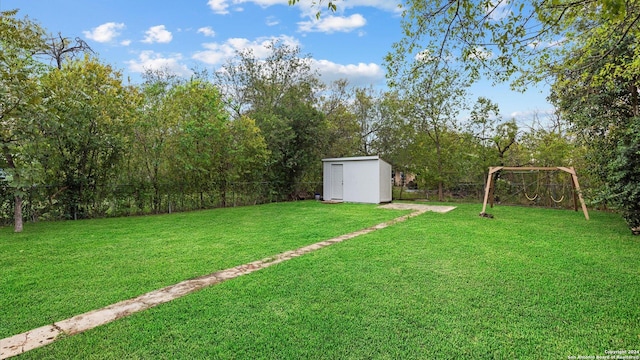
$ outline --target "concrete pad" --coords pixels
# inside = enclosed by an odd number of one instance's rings
[[[440,213],[446,213],[451,211],[455,209],[455,206],[447,206],[429,205],[406,203],[391,203],[387,204],[379,206],[386,209],[405,210],[412,210],[425,212],[428,211]]]

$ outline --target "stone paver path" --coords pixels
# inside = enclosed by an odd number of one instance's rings
[[[170,301],[209,286],[217,284],[227,280],[242,276],[331,245],[390,226],[421,214],[427,211],[446,212],[451,211],[455,207],[433,206],[414,204],[400,204],[384,204],[382,208],[415,210],[412,213],[375,226],[289,251],[267,258],[220,271],[200,277],[188,280],[123,301],[67,319],[0,340],[0,359],[5,359],[54,342],[60,335],[71,336],[108,323],[135,313]]]

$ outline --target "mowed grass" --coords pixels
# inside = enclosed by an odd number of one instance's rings
[[[424,359],[512,358],[539,359],[605,355],[608,350],[640,349],[640,238],[632,236],[621,219],[613,214],[592,212],[589,222],[578,212],[520,207],[499,207],[490,210],[496,219],[479,218],[480,205],[457,204],[458,209],[446,214],[427,213],[395,225],[212,287],[146,311],[24,354],[24,358],[43,359],[77,358],[116,359],[234,358],[243,359],[351,358]],[[341,205],[329,208],[339,214],[349,208]],[[284,208],[296,205],[278,204]]]
[[[0,228],[0,339],[92,310],[188,279],[264,258],[283,252],[377,224],[396,217],[406,212],[377,209],[375,205],[328,205],[313,201],[307,201],[154,216],[26,224],[24,233],[14,234],[10,228]]]

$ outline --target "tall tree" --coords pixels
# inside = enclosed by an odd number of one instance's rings
[[[227,193],[236,182],[259,182],[263,180],[266,160],[268,153],[264,139],[254,120],[244,116],[232,120],[224,105],[223,99],[217,88],[208,80],[206,71],[198,73],[189,79],[180,79],[163,70],[146,72],[145,77],[146,81],[141,87],[144,98],[134,129],[135,141],[132,145],[130,168],[131,181],[139,190],[151,187],[153,211],[158,213],[163,207],[163,201],[171,200],[165,195],[178,192],[200,195],[200,207],[209,207],[211,199],[220,199],[219,205],[227,206]],[[211,197],[204,194],[216,194]]]
[[[0,164],[8,175],[9,185],[12,190],[14,198],[14,232],[21,232],[23,228],[23,218],[22,211],[24,190],[39,179],[39,163],[34,159],[33,144],[37,141],[38,133],[35,115],[40,108],[41,96],[37,78],[42,69],[41,64],[33,56],[45,48],[43,37],[44,32],[40,26],[27,18],[21,19],[16,18],[17,11],[2,11],[0,15],[0,80],[0,148],[3,160]]]
[[[382,108],[383,97],[377,93],[371,88],[356,88],[352,106],[354,115],[359,126],[359,152],[363,155],[378,155],[377,145],[378,139],[378,134],[384,123]]]
[[[562,55],[568,45],[588,43],[602,30],[600,23],[607,22],[607,36],[625,37],[632,33],[640,17],[640,5],[637,1],[615,0],[604,1],[594,0],[577,1],[521,0],[505,1],[483,0],[439,0],[431,1],[409,0],[404,3],[402,26],[404,35],[402,39],[394,44],[394,49],[386,58],[390,77],[395,78],[398,74],[414,71],[412,58],[418,54],[427,52],[435,59],[441,62],[457,61],[463,64],[472,80],[484,75],[500,81],[512,79],[515,87],[525,88],[529,82],[547,78],[554,69],[563,67]],[[584,53],[577,52],[573,55],[588,62],[595,60]]]
[[[257,125],[255,120],[245,116],[243,116],[228,123],[231,143],[227,146],[229,155],[225,165],[226,183],[235,184],[234,188],[239,188],[241,183],[249,186],[258,183],[265,179],[265,174],[270,154],[266,141]]]
[[[327,130],[327,136],[323,145],[323,154],[327,157],[341,157],[361,155],[359,145],[359,126],[356,117],[351,108],[353,96],[353,88],[350,87],[347,80],[342,79],[331,83],[323,93],[319,100],[319,109],[325,115]]]
[[[384,92],[381,104],[381,110],[383,122],[377,132],[377,140],[376,147],[378,154],[393,165],[395,171],[407,173],[413,167],[411,149],[415,136],[415,131],[414,122],[409,113],[403,110],[405,102],[396,91],[392,92]]]
[[[83,59],[70,62],[64,65],[61,70],[54,69],[42,77],[41,82],[46,95],[46,113],[49,120],[42,125],[50,149],[47,153],[47,167],[53,169],[52,183],[60,182],[60,186],[66,189],[66,214],[69,218],[76,219],[84,216],[95,207],[98,192],[110,192],[107,186],[113,183],[123,158],[134,109],[137,105],[133,90],[123,85],[120,73],[109,66],[101,63],[96,59],[87,56]]]
[[[279,194],[295,198],[313,190],[302,183],[319,181],[321,174],[322,145],[325,141],[327,131],[324,115],[312,106],[301,99],[296,91],[289,95],[283,105],[269,111],[258,111],[251,114],[264,135],[271,156],[269,164],[269,179]]]
[[[151,186],[152,196],[151,204],[154,212],[159,212],[161,207],[161,183],[170,179],[171,173],[170,169],[172,161],[175,157],[175,149],[174,144],[171,140],[172,135],[177,137],[178,127],[176,118],[169,116],[168,108],[170,103],[170,91],[182,81],[165,69],[145,71],[144,81],[139,87],[142,99],[141,105],[138,109],[133,128],[133,140],[130,145],[130,156],[128,160],[128,170],[124,179],[128,184],[132,184],[138,193]]]
[[[67,37],[63,37],[61,33],[59,33],[55,36],[51,34],[46,40],[46,48],[42,50],[39,54],[50,58],[50,59],[60,71],[63,65],[67,61],[71,61],[77,58],[79,55],[87,53],[93,53],[93,51],[89,45],[83,40],[77,37],[73,40]]]
[[[451,184],[459,172],[460,167],[457,162],[462,160],[459,150],[461,149],[458,127],[458,114],[464,107],[466,96],[466,90],[458,72],[443,71],[436,77],[413,77],[404,82],[408,85],[404,90],[405,110],[413,122],[416,133],[413,146],[413,164],[416,174],[430,185],[435,185],[437,188],[439,201],[444,201],[444,189],[446,185]]]
[[[226,168],[230,142],[228,127],[229,116],[224,107],[221,96],[213,84],[205,80],[197,78],[193,78],[183,84],[175,86],[170,92],[166,111],[169,118],[175,119],[177,126],[173,135],[170,140],[175,142],[175,150],[172,169],[174,179],[179,178],[184,182],[184,190],[199,193],[202,201],[202,193],[215,189],[221,193],[223,201],[223,207],[226,203],[227,173]]]
[[[323,114],[316,109],[316,95],[321,86],[318,76],[311,68],[309,56],[301,57],[299,47],[290,46],[279,41],[274,41],[267,46],[269,53],[263,58],[259,58],[250,50],[238,52],[216,75],[216,83],[228,101],[230,110],[234,118],[246,115],[254,119],[266,141],[271,155],[268,174],[269,180],[278,194],[294,197],[307,191],[302,184],[303,179],[319,180],[321,165],[321,150],[326,143],[327,125]]]
[[[514,118],[505,122],[499,115],[499,106],[486,97],[479,97],[470,114],[469,130],[473,137],[479,141],[480,145],[478,152],[484,172],[488,171],[488,166],[494,166],[517,165],[515,164],[508,164],[507,153],[516,143],[518,135],[518,127]]]
[[[640,171],[638,167],[638,146],[640,115],[638,100],[638,79],[640,79],[640,68],[633,69],[639,61],[637,39],[640,34],[640,27],[632,28],[633,34],[619,34],[611,36],[607,23],[603,23],[597,38],[576,46],[575,53],[587,57],[575,57],[568,51],[566,55],[565,68],[557,72],[551,98],[558,106],[563,117],[570,121],[579,140],[588,147],[587,157],[593,164],[590,170],[592,176],[603,184],[598,199],[621,209],[627,223],[635,234],[640,232],[640,210],[637,205],[640,201]]]
[[[281,105],[285,97],[293,91],[298,91],[300,97],[309,97],[308,101],[313,102],[315,94],[321,87],[317,73],[312,70],[309,55],[303,56],[299,47],[289,45],[280,40],[275,40],[266,45],[268,54],[263,58],[255,54],[253,50],[249,49],[236,52],[236,56],[230,59],[220,70],[215,73],[215,82],[228,102],[229,111],[235,118],[252,111],[262,111],[266,109],[273,109]]]

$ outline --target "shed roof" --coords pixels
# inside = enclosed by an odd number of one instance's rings
[[[330,158],[322,159],[323,162],[345,161],[356,161],[377,160],[383,160],[378,156],[360,156],[358,157],[352,157],[334,158]]]

